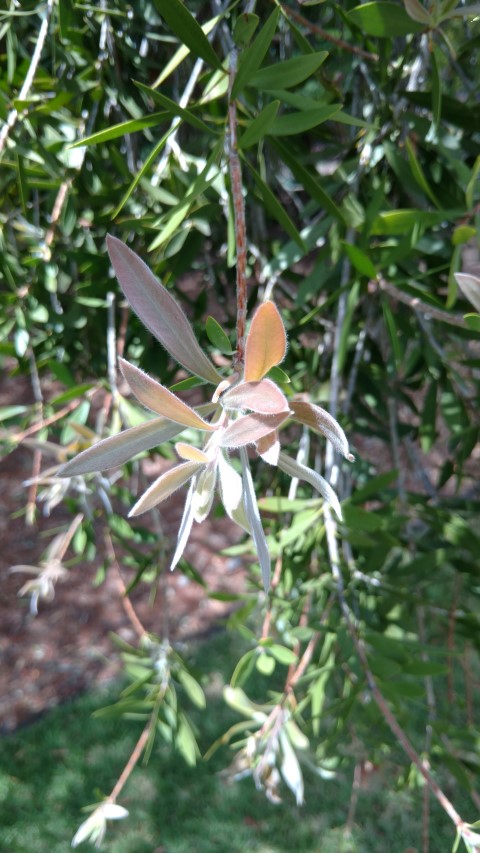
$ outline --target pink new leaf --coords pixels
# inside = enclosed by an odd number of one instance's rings
[[[284,325],[278,310],[273,302],[267,301],[259,306],[253,317],[246,342],[244,379],[248,382],[261,380],[271,368],[279,364],[284,358],[286,351],[286,335]]]
[[[136,397],[143,405],[164,417],[188,427],[209,431],[213,431],[218,427],[207,422],[191,408],[163,386],[154,380],[141,370],[123,359],[119,359],[120,367],[125,378]]]
[[[140,258],[120,240],[108,234],[107,246],[112,264],[121,287],[129,303],[144,324],[176,361],[194,374],[216,385],[221,381],[221,376],[200,347],[185,315],[176,301]]]
[[[263,379],[259,381],[243,382],[231,388],[222,395],[221,401],[223,406],[228,409],[248,409],[261,414],[273,414],[288,411],[288,403],[286,398],[277,385],[269,379]]]
[[[241,447],[255,442],[274,430],[289,417],[289,412],[283,412],[273,415],[262,415],[257,413],[243,416],[228,426],[221,434],[219,443],[221,447],[232,448]]]

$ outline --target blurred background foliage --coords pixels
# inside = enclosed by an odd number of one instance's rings
[[[272,679],[272,692],[254,698],[272,710],[282,696],[281,678],[315,638],[312,657],[288,701],[287,742],[328,774],[366,761],[403,764],[401,782],[421,785],[368,693],[367,675],[345,621],[344,597],[382,693],[433,768],[445,766],[464,791],[457,795],[470,814],[478,810],[478,739],[475,722],[478,677],[480,564],[478,463],[480,320],[456,286],[455,272],[479,273],[479,28],[477,7],[438,0],[427,7],[415,2],[249,4],[171,0],[10,2],[0,14],[0,317],[0,357],[5,374],[32,380],[33,405],[10,403],[1,409],[3,451],[8,454],[25,432],[37,438],[37,455],[56,445],[57,462],[81,443],[141,420],[145,415],[117,391],[107,332],[114,327],[127,355],[167,384],[183,378],[133,314],[128,315],[106,257],[105,235],[112,232],[134,248],[177,296],[191,318],[201,342],[221,364],[218,334],[205,332],[206,317],[213,314],[233,342],[235,323],[235,238],[226,145],[228,57],[235,43],[240,55],[235,89],[247,219],[250,307],[266,295],[279,305],[289,336],[284,393],[305,393],[340,419],[358,459],[348,471],[340,470],[317,436],[302,434],[300,451],[335,478],[345,515],[340,546],[340,581],[330,573],[322,505],[303,485],[286,497],[283,474],[259,467],[255,480],[261,508],[268,514],[269,544],[283,567],[269,603],[270,635],[259,642],[264,608],[256,566],[228,628],[240,631],[249,648],[236,667],[228,701],[245,719],[241,735],[256,729],[249,680],[253,668]],[[119,514],[111,516],[85,490],[98,494],[98,482],[80,489],[81,509],[91,514],[76,533],[76,550],[95,554],[92,520],[109,526],[114,541],[130,547],[130,564],[139,578],[150,566],[136,546],[153,537],[122,519],[130,503],[128,465],[120,485],[101,480]],[[168,739],[172,730],[187,761],[196,755],[195,739],[174,701],[157,730]],[[102,420],[90,410],[95,390],[113,391],[113,403]],[[299,801],[300,784],[283,741],[282,775]],[[177,659],[173,676],[196,704],[204,702]],[[153,675],[133,666],[134,693],[154,682],[151,647],[144,651]],[[231,547],[230,555],[250,552],[249,542]],[[195,569],[184,560],[182,570],[195,579]],[[296,454],[300,435],[288,434]],[[78,512],[78,494],[68,506]]]

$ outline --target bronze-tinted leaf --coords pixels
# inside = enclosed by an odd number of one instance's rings
[[[119,359],[122,372],[125,378],[138,400],[149,409],[171,420],[186,426],[207,431],[214,431],[217,427],[207,422],[191,408],[172,393],[141,370],[123,359]]]
[[[221,376],[200,347],[195,337],[192,329],[184,313],[174,298],[158,280],[139,256],[118,239],[108,234],[107,246],[111,261],[122,290],[133,309],[147,328],[162,344],[177,362],[182,365],[195,375],[199,376],[216,385],[221,380]]]
[[[336,420],[324,409],[314,404],[307,402],[294,400],[289,402],[289,405],[295,420],[324,435],[334,445],[335,449],[345,457],[349,461],[354,461],[354,457],[350,452],[347,438],[343,430]]]
[[[181,486],[185,483],[203,467],[201,463],[190,462],[186,462],[171,469],[160,476],[147,490],[137,502],[131,510],[129,514],[130,517],[139,515],[149,510],[167,498]]]
[[[244,379],[248,382],[261,380],[271,368],[279,364],[284,358],[286,351],[286,335],[284,325],[278,310],[273,302],[267,301],[259,306],[253,317],[246,342]]]

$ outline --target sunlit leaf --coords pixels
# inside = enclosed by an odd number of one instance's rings
[[[263,584],[265,592],[268,592],[270,584],[270,573],[271,569],[270,556],[267,543],[263,529],[259,512],[248,460],[248,456],[245,448],[241,448],[240,453],[242,464],[242,472],[245,512],[250,528],[261,570]]]
[[[245,530],[250,533],[250,527],[245,512],[243,497],[243,485],[242,478],[221,452],[218,459],[218,465],[220,494],[223,505],[229,517]]]
[[[171,469],[159,477],[146,491],[129,512],[129,517],[137,516],[149,510],[167,498],[192,477],[204,466],[200,463],[192,462],[185,462]]]
[[[209,457],[200,449],[185,443],[180,442],[175,444],[175,449],[178,455],[184,460],[198,462],[207,464],[209,461]]]
[[[190,407],[169,391],[138,368],[123,359],[119,359],[123,375],[137,398],[143,405],[166,418],[189,427],[208,431],[212,431],[217,428],[215,424],[208,423]]]
[[[263,379],[253,382],[243,382],[232,387],[223,394],[221,400],[223,407],[227,409],[246,409],[263,414],[276,414],[282,412],[288,412],[289,408],[287,399],[277,386],[270,379]]]
[[[340,520],[342,519],[342,513],[340,504],[336,495],[329,483],[314,470],[297,462],[281,452],[279,456],[278,467],[290,476],[306,481],[316,489],[321,494],[324,499],[334,510]]]
[[[480,278],[472,274],[460,273],[456,273],[455,278],[463,294],[471,303],[477,311],[480,311]]]
[[[425,27],[411,18],[403,7],[387,0],[375,0],[375,2],[368,2],[356,7],[347,13],[347,18],[364,32],[369,35],[385,38],[394,38],[421,31]]]
[[[289,412],[282,412],[274,415],[264,415],[256,413],[248,415],[244,415],[232,423],[224,430],[220,433],[220,446],[227,448],[238,448],[255,442],[274,430],[289,417]]]
[[[145,423],[104,439],[85,450],[61,467],[58,472],[58,476],[69,477],[118,467],[139,453],[153,448],[172,438],[185,428],[162,417],[150,420]]]
[[[325,410],[314,404],[307,402],[294,400],[289,402],[290,408],[294,416],[294,419],[316,431],[322,433],[334,445],[335,449],[345,457],[349,461],[353,461],[354,457],[349,450],[348,441],[343,430],[336,420]]]
[[[271,368],[281,363],[285,356],[287,343],[284,325],[278,310],[273,302],[265,302],[259,306],[253,317],[246,342],[244,379],[248,382],[261,380]]]

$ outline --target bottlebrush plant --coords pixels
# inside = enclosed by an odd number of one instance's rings
[[[108,235],[107,244],[111,261],[124,294],[139,318],[178,363],[194,375],[216,387],[210,402],[193,409],[165,387],[126,360],[119,359],[122,373],[139,402],[159,417],[102,440],[59,468],[59,476],[70,477],[118,466],[142,451],[146,451],[174,438],[188,427],[205,435],[201,447],[179,442],[174,445],[180,462],[155,480],[130,511],[130,516],[140,515],[165,500],[182,485],[190,483],[171,568],[175,567],[183,554],[193,522],[201,523],[209,515],[217,485],[222,503],[228,515],[252,536],[261,569],[264,588],[268,591],[270,580],[270,556],[260,517],[246,449],[250,444],[264,461],[313,486],[341,519],[341,507],[335,492],[321,475],[282,452],[278,430],[291,419],[323,434],[346,459],[353,460],[344,431],[335,419],[319,406],[298,398],[288,399],[267,373],[283,361],[287,345],[285,329],[279,311],[271,300],[260,304],[253,316],[246,341],[243,371],[235,360],[229,376],[224,377],[200,347],[181,307],[140,258],[117,238]],[[242,474],[238,473],[230,461],[229,453],[239,450]]]

